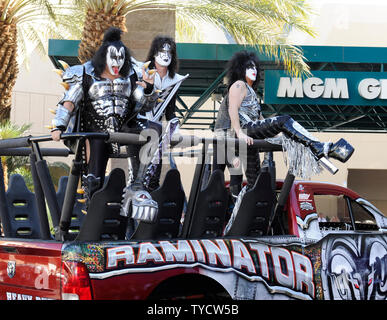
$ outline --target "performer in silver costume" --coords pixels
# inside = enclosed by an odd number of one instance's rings
[[[147,128],[153,128],[161,134],[159,148],[154,157],[151,164],[147,169],[147,174],[145,180],[147,190],[152,191],[158,188],[160,179],[162,159],[162,152],[168,142],[173,134],[178,132],[179,126],[179,121],[175,114],[176,106],[176,97],[177,91],[182,82],[189,76],[187,75],[183,76],[177,73],[178,65],[178,61],[175,42],[170,36],[156,36],[153,40],[146,60],[150,62],[150,68],[155,68],[156,72],[154,79],[154,87],[159,93],[159,99],[152,109],[148,111],[142,111],[138,114],[134,125],[131,125],[132,131],[140,131]],[[134,145],[130,147],[131,156],[129,159],[129,166],[133,177],[136,177],[140,165],[139,154],[139,147]],[[167,122],[163,130],[162,128],[163,118]]]
[[[77,65],[67,68],[63,75],[63,82],[66,89],[64,96],[58,105],[55,117],[52,122],[53,126],[52,133],[53,140],[59,140],[61,132],[116,132],[121,131],[124,124],[136,115],[136,109],[141,108],[153,107],[158,95],[154,90],[152,72],[148,71],[145,65],[141,71],[132,63],[130,51],[121,41],[121,30],[116,28],[109,28],[105,33],[102,44],[91,60],[82,65]],[[86,143],[87,173],[83,178],[87,202],[91,199],[92,194],[102,186],[108,159],[110,155],[117,155],[120,151],[120,146],[116,144],[109,144],[99,139],[91,139]],[[157,211],[157,203],[153,201],[147,192],[139,192],[132,195],[132,205],[138,205],[149,208],[146,212],[147,218],[153,219]]]
[[[287,115],[263,118],[260,104],[255,91],[259,81],[259,61],[255,53],[244,50],[234,54],[228,65],[228,79],[229,83],[226,103],[221,103],[215,127],[215,131],[244,140],[247,144],[247,165],[246,172],[247,184],[240,192],[234,207],[232,214],[224,231],[226,236],[237,214],[244,194],[254,186],[260,170],[259,153],[253,147],[253,139],[270,139],[282,133],[281,137],[283,149],[287,154],[290,172],[308,179],[312,173],[319,173],[320,169],[318,161],[323,157],[336,159],[342,162],[346,162],[354,152],[354,148],[345,140],[341,139],[335,143],[322,143],[315,138],[297,122]]]
[[[335,143],[322,143],[315,138],[304,128],[297,122],[287,115],[272,117],[264,119],[261,110],[258,99],[255,92],[259,79],[259,62],[255,53],[243,50],[234,54],[229,63],[228,72],[229,87],[227,96],[228,102],[221,105],[215,127],[215,131],[223,132],[231,129],[231,134],[245,141],[250,146],[252,146],[253,138],[258,139],[272,138],[282,132],[282,144],[289,157],[293,157],[289,163],[291,166],[290,170],[297,175],[307,175],[312,172],[309,170],[305,170],[305,166],[318,167],[318,160],[324,157],[330,157],[345,163],[351,156],[354,149],[346,140],[341,139]],[[256,162],[256,159],[249,158],[249,150],[253,150],[248,147],[247,168],[247,178],[249,187],[253,186],[259,172],[259,167]]]

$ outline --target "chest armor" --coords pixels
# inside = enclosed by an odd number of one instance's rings
[[[239,116],[242,129],[247,123],[252,122],[256,122],[259,120],[261,113],[261,107],[258,100],[257,96],[253,89],[251,87],[247,85],[247,93],[241,104],[241,105],[239,109]]]
[[[119,130],[129,111],[129,101],[132,89],[130,79],[128,78],[119,78],[114,80],[104,79],[98,80],[93,78],[93,80],[88,91],[89,103],[88,110],[93,121],[99,129],[110,131],[115,131]]]

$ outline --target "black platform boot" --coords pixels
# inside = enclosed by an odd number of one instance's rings
[[[154,223],[156,219],[158,210],[158,206],[157,202],[153,200],[151,196],[144,186],[147,182],[144,180],[150,179],[147,170],[149,168],[149,164],[134,161],[134,166],[138,165],[135,170],[137,170],[137,174],[128,181],[128,185],[124,188],[123,193],[123,197],[121,205],[120,215],[131,218],[138,221],[142,221],[150,223]]]
[[[160,186],[160,179],[161,175],[162,165],[161,160],[157,165],[154,172],[151,176],[149,180],[149,183],[147,189],[150,193],[151,192],[159,188]]]
[[[293,120],[290,116],[277,116],[279,117],[268,118],[255,124],[249,124],[247,129],[249,134],[258,138],[267,138],[272,137],[281,132],[282,132],[288,137],[310,148],[312,152],[317,159],[324,157],[330,157],[345,163],[350,158],[354,151],[354,149],[346,140],[342,138],[335,143],[324,143],[317,140],[303,127],[298,122]]]
[[[308,146],[316,157],[318,160],[324,156],[338,160],[344,163],[353,155],[354,149],[345,139],[341,138],[335,143],[324,143],[317,140],[314,140],[306,136],[304,133],[305,132],[309,134],[302,126],[292,119],[291,119],[283,124],[284,133],[296,141]]]
[[[344,139],[342,138],[330,146],[328,154],[329,157],[336,159],[344,163],[351,157],[354,151],[354,148]]]

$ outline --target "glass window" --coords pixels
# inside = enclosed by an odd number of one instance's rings
[[[355,224],[356,228],[356,230],[378,230],[378,225],[377,227],[376,221],[373,215],[370,213],[354,200],[350,199],[351,206]]]
[[[338,196],[334,195],[324,195],[314,194],[315,205],[318,216],[319,226],[321,229],[334,230],[349,230],[353,229],[348,208],[346,198],[342,195]]]
[[[318,215],[319,225],[320,229],[333,230],[353,230],[353,224],[350,215],[350,211],[348,207],[348,200],[351,207],[356,230],[379,230],[374,216],[363,207],[355,201],[342,195],[338,196],[332,195],[320,195],[316,194],[314,195],[316,210]]]

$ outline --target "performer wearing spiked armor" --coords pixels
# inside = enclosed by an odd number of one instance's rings
[[[153,40],[146,60],[150,62],[150,68],[155,68],[156,72],[154,79],[154,88],[159,94],[159,98],[153,108],[148,111],[141,111],[138,115],[133,124],[130,125],[130,132],[139,131],[149,128],[153,128],[161,135],[160,140],[159,148],[154,156],[151,164],[147,169],[147,177],[145,180],[147,191],[153,191],[159,187],[159,183],[161,171],[161,159],[163,149],[169,141],[172,135],[178,132],[179,126],[179,121],[175,114],[176,106],[176,94],[178,89],[181,84],[189,75],[183,76],[177,73],[178,65],[178,61],[175,42],[170,36],[156,36]],[[129,146],[131,156],[128,159],[133,178],[137,176],[141,164],[139,157],[139,146]],[[162,128],[162,121],[165,117],[166,123],[164,130]]]
[[[243,50],[234,54],[228,65],[228,73],[229,87],[227,98],[229,102],[221,105],[214,130],[220,132],[229,131],[233,135],[245,141],[248,145],[247,154],[247,165],[246,174],[249,188],[253,186],[259,172],[259,161],[257,161],[258,153],[251,148],[254,139],[272,138],[282,132],[282,145],[287,154],[291,172],[304,178],[308,178],[312,173],[318,173],[319,169],[318,160],[324,157],[333,158],[345,163],[351,156],[354,149],[346,140],[341,139],[335,143],[324,143],[319,141],[297,122],[287,115],[272,117],[264,119],[255,90],[259,80],[259,62],[255,53]]]
[[[136,109],[141,108],[151,107],[157,97],[153,87],[153,77],[144,65],[142,70],[138,70],[132,62],[129,49],[121,42],[121,30],[116,28],[109,28],[105,33],[102,44],[91,60],[82,65],[78,65],[67,68],[63,74],[63,80],[66,90],[62,99],[58,104],[56,114],[53,120],[52,138],[59,141],[61,132],[74,132],[78,131],[89,132],[116,132],[121,131],[123,125],[136,115]],[[83,175],[83,182],[86,190],[86,199],[91,199],[92,194],[102,186],[108,159],[110,155],[114,155],[120,153],[120,146],[116,144],[109,144],[99,139],[92,139],[86,143],[87,175]],[[157,205],[151,198],[149,194],[145,192],[142,196],[142,204],[150,207],[151,213],[155,215],[157,210]]]

